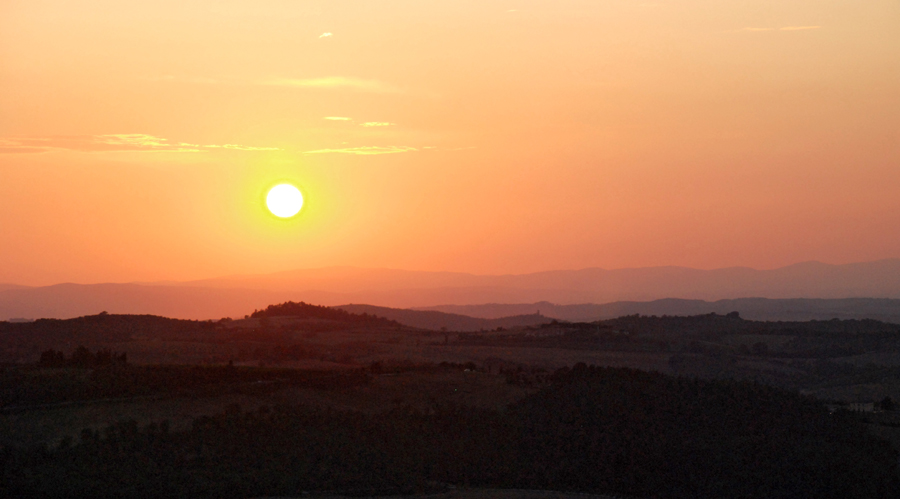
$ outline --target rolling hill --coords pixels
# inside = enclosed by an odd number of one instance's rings
[[[539,314],[526,314],[486,319],[451,313],[446,313],[433,310],[420,310],[398,309],[368,305],[360,305],[350,304],[333,307],[355,314],[361,314],[365,313],[393,320],[405,325],[424,329],[437,330],[445,329],[451,331],[467,332],[485,330],[492,330],[501,327],[505,329],[518,326],[532,326],[550,322],[553,319]]]
[[[17,317],[71,318],[106,311],[113,313],[152,314],[189,319],[217,319],[223,317],[240,317],[268,304],[294,300],[333,306],[351,303],[362,303],[391,308],[426,308],[444,304],[438,310],[490,319],[506,316],[535,314],[538,309],[544,316],[582,320],[634,313],[663,314],[719,313],[736,310],[759,319],[781,318],[801,320],[830,317],[869,317],[895,321],[900,315],[900,259],[873,262],[838,265],[809,262],[771,270],[757,270],[739,267],[711,270],[701,270],[679,267],[661,267],[608,270],[595,268],[514,275],[480,275],[446,272],[422,272],[344,267],[289,271],[263,275],[234,276],[200,281],[153,283],[62,284],[39,287],[0,286],[0,320]],[[476,312],[451,307],[480,305]],[[778,305],[760,300],[795,300]],[[546,303],[569,308],[551,309]],[[651,305],[634,304],[648,301]]]
[[[687,316],[713,313],[724,314],[736,311],[745,319],[772,321],[799,321],[841,319],[872,319],[900,324],[900,299],[853,298],[837,299],[785,299],[743,298],[712,301],[673,299],[664,299],[645,302],[625,301],[602,304],[557,305],[546,301],[524,304],[445,305],[418,309],[425,311],[438,311],[487,319],[530,313],[537,313],[566,321],[589,321],[604,320],[628,315]]]

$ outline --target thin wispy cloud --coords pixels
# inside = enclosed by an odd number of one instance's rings
[[[334,35],[330,32],[324,32],[326,33],[322,33],[318,38],[324,38],[331,37]]]
[[[235,150],[246,151],[268,151],[281,150],[280,148],[272,147],[268,147],[250,146],[235,144],[226,144],[222,145],[206,145],[201,147],[212,149],[219,148]]]
[[[40,153],[50,150],[46,143],[46,140],[38,139],[18,139],[0,138],[0,154],[34,153]]]
[[[175,145],[168,143],[167,139],[162,138],[146,134],[112,134],[106,135],[92,136],[96,143],[113,146],[121,146],[143,148],[167,148]],[[185,144],[189,147],[197,147],[192,144]]]
[[[218,79],[174,76],[170,75],[147,78],[151,81],[211,85],[229,85],[238,86],[255,85],[285,87],[308,89],[342,89],[373,93],[405,93],[406,90],[382,81],[369,79],[338,76],[334,76],[315,78],[277,78],[262,80]]]
[[[59,136],[40,138],[0,138],[0,153],[41,153],[56,150],[66,150],[84,152],[120,152],[124,151],[143,152],[187,152],[194,153],[217,149],[225,149],[245,151],[272,151],[281,149],[274,147],[249,146],[237,144],[205,145],[180,142],[172,142],[167,139],[147,134],[108,134],[104,135],[66,136]]]
[[[392,126],[395,124],[388,122],[365,122],[360,124],[360,126],[367,127],[381,127]]]
[[[778,29],[781,31],[796,31],[809,30],[820,29],[823,27],[821,26],[788,26],[786,27],[782,27]]]
[[[380,93],[397,93],[401,91],[393,86],[380,81],[346,77],[335,76],[333,77],[328,77],[305,79],[275,79],[262,82],[264,85],[288,87],[314,89],[347,89],[365,92]]]
[[[156,76],[147,78],[152,81],[171,82],[202,84],[210,84],[235,83],[232,81],[225,81],[212,78],[179,76],[173,75],[163,75],[161,76]]]
[[[304,151],[305,154],[326,154],[333,153],[359,155],[369,155],[392,154],[418,151],[417,148],[405,146],[364,146],[360,147],[345,148],[333,149],[324,149]]]
[[[745,27],[737,31],[748,32],[758,32],[781,31],[799,31],[821,29],[823,26],[787,26],[778,28],[764,27]]]

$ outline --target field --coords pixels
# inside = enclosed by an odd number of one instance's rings
[[[87,400],[4,408],[0,414],[0,445],[27,445],[44,444],[55,445],[65,437],[76,438],[84,428],[100,430],[118,421],[133,420],[142,426],[155,422],[168,421],[174,431],[188,429],[194,419],[201,416],[218,414],[236,405],[245,410],[255,410],[262,406],[301,405],[343,411],[358,411],[370,413],[386,412],[401,405],[427,411],[437,403],[450,403],[455,405],[501,409],[536,389],[508,383],[504,375],[450,368],[429,368],[370,375],[365,384],[345,388],[284,386],[274,389],[267,384],[251,382],[200,396],[196,394],[160,393],[144,396],[96,400]]]

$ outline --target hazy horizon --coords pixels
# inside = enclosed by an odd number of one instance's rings
[[[0,319],[12,317],[73,317],[107,311],[114,313],[148,314],[197,319],[240,317],[253,310],[290,300],[330,306],[358,304],[397,308],[419,308],[495,304],[526,305],[516,310],[532,313],[530,303],[547,302],[561,306],[626,302],[649,302],[668,299],[710,302],[705,304],[685,303],[672,309],[688,315],[700,311],[732,311],[714,307],[711,302],[752,298],[776,300],[838,300],[816,306],[804,316],[827,317],[831,314],[844,317],[900,320],[900,259],[842,265],[803,263],[771,270],[736,268],[700,270],[683,267],[654,267],[631,269],[587,269],[526,274],[486,275],[340,267],[216,278],[196,281],[149,283],[58,284],[44,287],[24,287],[0,285]],[[762,311],[770,317],[796,316],[784,311]],[[745,311],[759,310],[759,305],[744,301]],[[849,298],[866,302],[839,302]]]
[[[609,268],[595,266],[578,268],[557,268],[518,273],[482,273],[448,270],[433,271],[418,269],[407,269],[383,267],[367,267],[348,265],[339,265],[304,268],[293,268],[264,273],[232,274],[209,276],[196,279],[143,281],[138,280],[126,281],[64,281],[34,284],[24,284],[20,282],[0,282],[1,286],[28,287],[45,287],[63,284],[93,285],[102,284],[172,285],[180,285],[234,279],[277,276],[300,272],[335,271],[347,270],[364,271],[382,271],[415,274],[437,274],[462,275],[480,277],[511,277],[596,270],[608,272],[640,270],[669,269],[679,269],[697,271],[747,270],[764,272],[798,267],[806,265],[820,265],[828,267],[838,267],[900,261],[900,258],[884,258],[879,260],[831,263],[815,260],[801,261],[777,267],[762,268],[738,265],[725,267],[704,268],[675,265]]]

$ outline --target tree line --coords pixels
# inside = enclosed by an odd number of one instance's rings
[[[378,495],[436,491],[451,485],[458,487],[522,488],[618,494],[650,498],[878,498],[899,497],[897,454],[888,443],[870,437],[861,422],[847,412],[830,414],[820,402],[799,394],[749,382],[688,379],[626,369],[601,368],[581,364],[549,374],[551,385],[501,411],[440,403],[427,412],[401,406],[380,414],[286,406],[245,411],[236,406],[218,415],[196,418],[190,431],[176,432],[156,423],[142,428],[133,422],[123,422],[100,432],[85,430],[77,441],[65,441],[53,449],[0,449],[0,494],[12,497],[220,497],[295,496],[307,492]]]
[[[122,353],[114,352],[109,349],[100,349],[95,353],[91,352],[86,346],[78,346],[68,358],[62,351],[51,349],[42,352],[38,363],[39,367],[56,368],[68,367],[83,368],[96,368],[117,365],[124,366],[128,364],[126,353]]]

